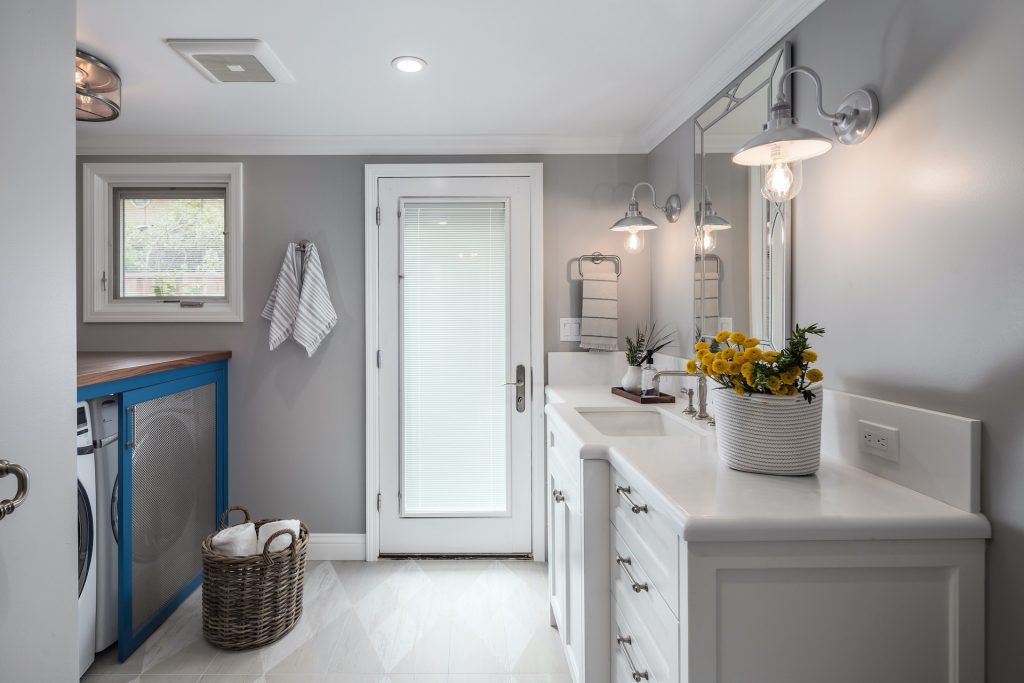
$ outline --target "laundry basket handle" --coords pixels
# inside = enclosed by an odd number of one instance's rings
[[[228,517],[232,511],[240,511],[244,513],[245,517],[243,524],[251,521],[251,517],[249,511],[244,506],[236,505],[228,508],[221,514],[219,528],[223,529],[227,528]]]
[[[293,559],[296,555],[297,549],[298,536],[289,529],[281,529],[270,536],[264,546],[263,556],[266,563],[269,564],[274,564],[270,550],[272,542],[279,536],[286,534],[291,535],[292,538],[291,547],[290,547]]]

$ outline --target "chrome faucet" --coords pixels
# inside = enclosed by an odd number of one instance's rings
[[[696,376],[698,381],[697,390],[698,405],[694,419],[699,420],[708,420],[710,416],[707,411],[707,400],[708,394],[707,379],[703,374],[699,374],[694,375],[685,371],[657,371],[651,380],[656,381],[663,376],[670,376],[691,377]],[[687,394],[691,400],[691,409],[692,407],[692,393]],[[683,412],[691,415],[689,408]]]

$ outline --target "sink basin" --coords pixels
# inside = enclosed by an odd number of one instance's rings
[[[578,408],[577,412],[600,432],[607,436],[672,436],[695,435],[704,432],[695,426],[691,426],[682,420],[675,418],[655,409],[634,409],[630,410],[611,408]]]

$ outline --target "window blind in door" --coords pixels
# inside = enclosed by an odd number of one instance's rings
[[[462,516],[507,514],[510,478],[507,375],[508,301],[507,211],[505,202],[451,201],[434,202],[404,202],[401,215],[401,321],[401,477],[402,515],[409,516]]]

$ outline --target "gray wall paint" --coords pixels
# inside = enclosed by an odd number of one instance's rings
[[[731,154],[710,153],[705,156],[705,182],[711,193],[712,205],[717,213],[731,222],[734,228],[716,232],[717,245],[712,253],[721,259],[724,277],[721,283],[720,297],[721,315],[731,317],[734,329],[749,330],[750,304],[749,210],[750,194],[748,169],[731,162]]]
[[[1019,300],[1024,284],[1021,189],[1024,184],[1024,144],[1017,113],[1024,105],[1024,93],[1012,71],[1024,61],[1024,2],[1001,0],[967,3],[954,0],[865,0],[855,3],[828,0],[794,31],[794,63],[812,66],[823,76],[825,107],[834,107],[846,92],[864,85],[878,90],[882,115],[872,137],[858,147],[841,147],[804,165],[804,188],[794,203],[794,319],[825,324],[830,333],[819,344],[829,387],[983,420],[983,509],[995,527],[988,554],[987,661],[988,681],[1018,681],[1024,668],[1024,580],[1024,425],[1020,418],[1019,398],[1024,379],[1024,309]],[[692,125],[687,123],[650,154],[652,178],[678,176],[680,187],[689,187]],[[673,297],[686,301],[674,260],[659,244],[653,263],[653,299],[656,315],[677,310]],[[812,90],[799,79],[797,110],[803,124],[827,132],[813,111]]]
[[[17,77],[17,104],[5,108],[0,136],[0,251],[6,258],[0,273],[0,318],[7,323],[0,339],[0,370],[5,390],[0,395],[0,456],[27,467],[31,485],[25,504],[0,523],[0,679],[7,681],[78,681],[77,632],[77,534],[75,437],[73,432],[75,339],[72,296],[75,290],[73,241],[75,127],[69,83],[75,45],[75,0],[4,0],[0,5],[0,63]],[[0,480],[0,499],[15,495],[14,477]]]
[[[631,326],[648,315],[650,294],[649,251],[626,258],[620,238],[606,229],[624,212],[633,183],[645,179],[646,157],[639,155],[464,158],[321,156],[299,157],[231,157],[244,162],[245,261],[245,322],[241,324],[78,324],[80,350],[145,350],[230,349],[230,501],[250,506],[256,515],[300,516],[317,532],[360,533],[364,530],[364,212],[363,168],[365,163],[422,163],[438,161],[540,161],[544,163],[545,350],[574,350],[579,344],[558,343],[558,318],[579,315],[578,286],[568,283],[570,258],[597,250],[624,255],[621,287],[623,326]],[[267,348],[268,323],[259,317],[288,241],[307,237],[317,243],[340,322],[311,360],[291,341],[271,353]],[[79,161],[175,161],[183,158],[82,157]]]

